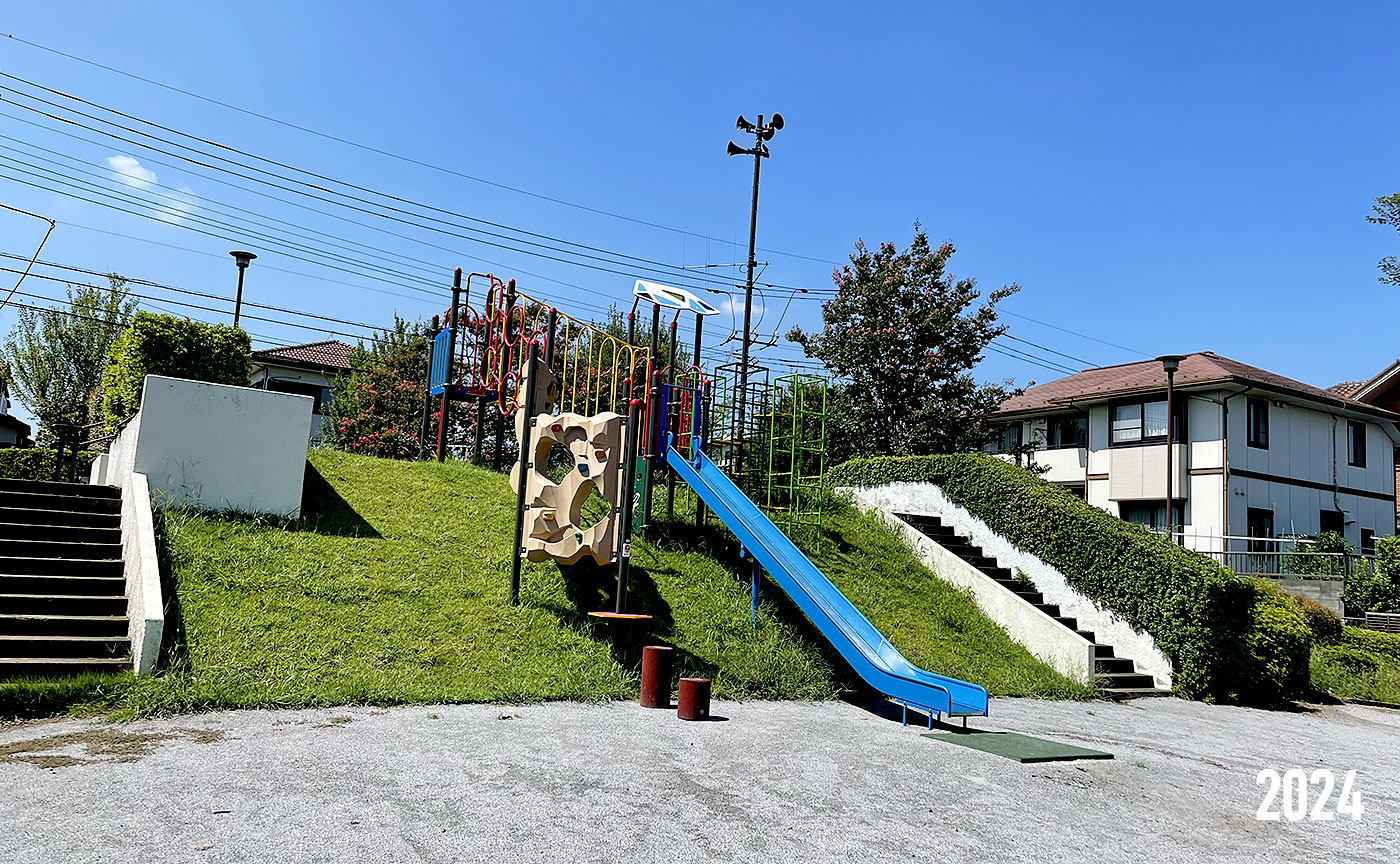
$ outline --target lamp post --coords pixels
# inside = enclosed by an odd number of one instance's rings
[[[1174,479],[1173,465],[1174,423],[1174,375],[1178,371],[1183,355],[1164,355],[1158,358],[1167,377],[1166,462],[1166,515],[1168,539],[1175,543],[1174,528],[1173,491]]]
[[[253,253],[239,250],[235,250],[229,253],[235,260],[238,271],[238,281],[233,322],[233,327],[238,327],[241,309],[241,299],[243,291],[244,276],[249,263],[258,257]]]
[[[757,115],[757,123],[752,123],[741,115],[736,122],[736,131],[754,134],[755,144],[750,148],[742,148],[730,140],[727,149],[727,156],[750,155],[754,157],[750,224],[740,365],[739,386],[736,403],[737,440],[735,444],[735,470],[743,473],[742,457],[750,350],[750,336],[752,297],[754,287],[756,227],[758,196],[761,160],[771,155],[766,143],[785,125],[782,115],[774,112],[766,125],[762,114]]]

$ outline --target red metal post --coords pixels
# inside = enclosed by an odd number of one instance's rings
[[[678,718],[685,720],[708,720],[710,715],[710,703],[711,683],[710,679],[692,678],[681,678],[679,682],[678,695]]]
[[[645,708],[670,708],[673,648],[665,646],[644,646],[642,654],[640,705]]]

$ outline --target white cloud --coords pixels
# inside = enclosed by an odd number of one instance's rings
[[[163,199],[164,203],[159,204],[155,209],[157,217],[164,221],[171,223],[180,222],[183,217],[196,209],[196,199],[192,190],[187,187],[181,187],[180,189],[166,194]]]
[[[124,155],[116,155],[105,159],[116,180],[135,189],[148,193],[156,199],[151,202],[156,217],[168,223],[178,223],[197,208],[197,199],[190,187],[182,187],[176,190],[163,191],[156,189],[158,177],[155,172],[141,165],[136,158]]]
[[[106,163],[113,171],[117,180],[125,184],[141,190],[148,190],[157,182],[157,173],[140,165],[139,161],[131,156],[119,155],[105,158]]]
[[[716,305],[722,314],[735,315],[742,319],[744,307],[744,297],[742,291],[724,297]],[[752,304],[751,316],[755,320],[765,313],[766,306],[755,298]]]

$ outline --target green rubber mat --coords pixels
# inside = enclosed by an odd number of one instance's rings
[[[1033,763],[1087,759],[1113,759],[1112,754],[1010,732],[971,732],[967,733],[924,733],[924,737],[987,752],[1024,763]]]

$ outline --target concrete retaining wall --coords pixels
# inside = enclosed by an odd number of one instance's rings
[[[1269,579],[1276,585],[1283,590],[1295,596],[1317,602],[1342,617],[1344,613],[1342,598],[1344,580],[1338,579]]]
[[[133,473],[127,476],[122,496],[121,525],[122,547],[128,604],[129,632],[134,672],[138,675],[149,675],[154,672],[159,657],[164,625],[163,601],[148,481],[144,474]]]
[[[124,489],[134,472],[147,476],[151,493],[159,506],[187,506],[295,517],[299,515],[312,404],[311,397],[148,375],[144,382],[141,409],[113,443],[103,469],[103,482]]]
[[[994,532],[980,519],[949,500],[936,485],[929,483],[896,483],[870,489],[839,489],[864,509],[934,516],[982,548],[984,553],[997,559],[1001,566],[1021,570],[1033,581],[1047,603],[1060,606],[1062,616],[1076,618],[1082,629],[1094,632],[1101,642],[1115,646],[1117,656],[1133,658],[1136,671],[1152,675],[1157,688],[1168,689],[1173,685],[1171,660],[1159,649],[1150,634],[1135,629],[1120,617],[1074,589],[1057,569],[1032,554],[1022,551]]]

